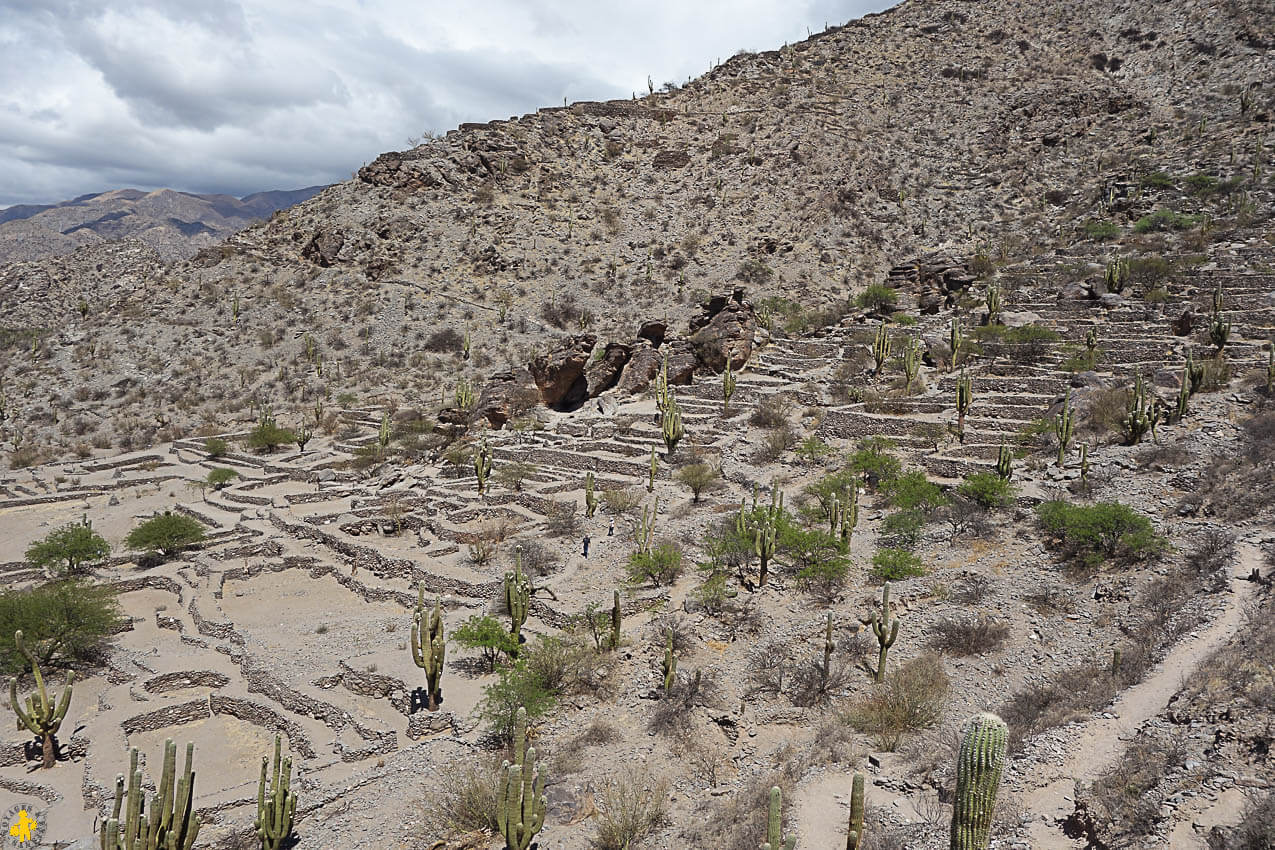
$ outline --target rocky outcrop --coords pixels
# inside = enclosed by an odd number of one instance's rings
[[[614,387],[619,382],[623,369],[631,357],[633,346],[625,343],[611,342],[606,345],[601,359],[589,365],[586,371],[586,379],[589,398],[595,398],[602,393]]]
[[[909,290],[915,292],[922,313],[937,314],[940,303],[948,307],[954,306],[960,294],[975,282],[976,277],[969,269],[967,263],[939,254],[929,254],[895,266],[889,271],[886,283],[892,288]]]
[[[703,304],[703,314],[691,320],[689,341],[695,357],[704,368],[716,373],[724,371],[729,360],[732,369],[742,368],[752,353],[753,340],[757,325],[755,314],[751,305],[743,300],[743,289],[736,288],[731,296],[714,296]]]
[[[322,267],[330,267],[336,262],[339,254],[345,243],[345,236],[340,230],[334,231],[318,230],[302,250],[302,257]]]
[[[510,419],[527,411],[540,400],[540,393],[530,373],[525,368],[498,373],[492,376],[481,392],[477,407],[478,415],[485,417],[493,428],[499,429]]]
[[[540,393],[541,400],[546,406],[560,410],[572,410],[577,408],[588,398],[588,387],[585,371],[591,353],[597,339],[592,333],[571,337],[545,354],[535,357],[530,364],[529,370]]]
[[[669,385],[690,385],[699,365],[699,361],[689,340],[678,338],[666,342],[661,350],[663,357],[667,359],[667,376]]]
[[[655,320],[644,322],[638,330],[637,337],[641,340],[647,340],[654,346],[658,348],[664,340],[667,334],[668,327],[667,322]]]
[[[618,383],[618,390],[621,395],[632,395],[642,392],[648,387],[660,370],[662,356],[647,341],[639,341],[632,353]]]

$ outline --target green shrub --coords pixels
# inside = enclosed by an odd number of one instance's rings
[[[517,652],[518,646],[513,636],[503,624],[493,617],[476,615],[471,617],[453,632],[451,640],[465,649],[479,650],[489,669],[494,671],[496,663],[502,655],[511,656]]]
[[[206,481],[207,485],[212,487],[215,490],[221,490],[237,477],[238,473],[235,470],[227,468],[213,468],[208,474]]]
[[[33,566],[46,570],[56,577],[65,577],[77,575],[87,572],[87,565],[106,559],[110,554],[110,545],[89,526],[78,522],[73,522],[52,531],[41,540],[30,545],[25,554],[26,560]]]
[[[682,552],[675,543],[665,541],[649,552],[635,552],[630,557],[628,567],[628,576],[631,583],[638,584],[649,582],[657,586],[671,584],[682,573]]]
[[[160,552],[166,557],[171,557],[205,539],[204,526],[190,516],[166,512],[142,523],[131,531],[126,538],[125,543],[129,549],[145,552]]]
[[[872,559],[873,566],[871,574],[878,581],[894,581],[924,575],[924,570],[920,558],[906,550],[894,548],[882,548],[875,553]]]
[[[884,542],[893,549],[912,550],[919,544],[927,521],[926,514],[918,509],[906,509],[896,511],[887,516],[882,524],[881,535]]]
[[[903,510],[918,510],[924,512],[929,512],[941,506],[945,500],[940,487],[927,479],[926,475],[921,470],[914,470],[883,483],[880,489],[886,495],[890,505]]]
[[[216,437],[210,437],[204,441],[204,447],[209,459],[216,459],[225,455],[229,450],[229,443],[224,439]]]
[[[269,453],[279,446],[295,442],[296,438],[295,434],[290,430],[279,427],[271,421],[258,424],[245,440],[245,444],[248,448]]]
[[[860,441],[858,450],[849,456],[848,461],[851,469],[863,478],[868,485],[875,488],[886,485],[901,474],[902,463],[888,451],[896,445],[893,441],[882,437],[874,437]]]
[[[994,473],[983,472],[967,476],[956,489],[958,495],[965,497],[987,509],[1008,507],[1012,503],[1016,495],[1016,489],[1010,481]]]
[[[1180,214],[1170,209],[1160,209],[1139,219],[1134,226],[1135,232],[1140,233],[1156,232],[1168,230],[1185,230],[1196,226],[1204,220],[1204,215]]]
[[[525,663],[520,662],[502,670],[498,681],[486,687],[484,693],[476,708],[477,717],[485,726],[490,736],[502,743],[511,741],[517,713],[520,707],[525,708],[528,722],[533,721],[543,716],[557,704],[556,696],[535,671],[528,668]]]
[[[855,301],[856,306],[879,313],[888,313],[893,311],[898,301],[898,292],[885,284],[872,284],[856,296]]]
[[[1141,179],[1140,182],[1143,187],[1159,189],[1171,189],[1175,187],[1175,181],[1170,175],[1162,171],[1156,171],[1145,174]]]
[[[1087,239],[1094,241],[1108,241],[1117,237],[1120,232],[1119,227],[1113,222],[1091,219],[1082,224],[1082,231]]]
[[[17,650],[14,637],[16,631],[22,630],[26,644],[43,666],[93,660],[106,639],[117,630],[120,620],[115,591],[106,586],[70,579],[28,588],[8,590],[0,594],[0,668],[4,674],[16,675],[26,669],[25,659]]]
[[[1085,566],[1094,567],[1108,560],[1141,560],[1156,555],[1164,549],[1165,541],[1156,534],[1149,519],[1126,505],[1115,502],[1104,502],[1091,505],[1076,505],[1060,500],[1054,500],[1037,505],[1036,511],[1042,527],[1050,534],[1061,539],[1064,548],[1070,557]]]

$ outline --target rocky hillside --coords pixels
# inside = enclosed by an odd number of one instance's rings
[[[0,210],[0,264],[63,256],[81,248],[124,239],[135,239],[150,247],[166,261],[183,259],[249,225],[265,219],[277,211],[314,197],[323,187],[316,186],[298,190],[258,192],[238,199],[227,195],[202,195],[165,189],[147,192],[127,188],[82,196],[69,201],[48,205],[17,205]]]

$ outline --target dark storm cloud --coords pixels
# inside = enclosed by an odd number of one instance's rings
[[[402,0],[0,0],[0,204],[47,202],[121,186],[241,193],[347,179],[361,164],[427,130],[444,131],[462,122],[504,118],[568,100],[619,98],[645,89],[646,79],[680,82],[740,49],[768,49],[884,5],[857,0],[648,2],[640,5],[569,0],[471,0],[465,4]]]

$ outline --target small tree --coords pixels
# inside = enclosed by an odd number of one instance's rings
[[[967,498],[986,509],[1004,508],[1012,504],[1016,494],[1016,488],[1009,480],[994,473],[985,472],[972,474],[966,477],[956,489],[958,495]]]
[[[503,464],[494,472],[496,478],[502,485],[515,492],[521,492],[525,480],[536,472],[538,468],[535,464],[515,461]]]
[[[72,522],[51,532],[26,550],[26,560],[34,566],[46,570],[55,577],[66,577],[88,573],[88,565],[106,559],[110,553],[110,545],[86,523]]]
[[[7,674],[19,674],[28,666],[13,638],[17,631],[22,631],[28,648],[42,666],[61,665],[73,661],[85,661],[94,657],[106,639],[116,631],[119,620],[116,592],[109,587],[80,580],[65,580],[23,589],[10,590],[0,594],[0,670]]]
[[[279,446],[295,442],[297,438],[292,431],[277,426],[271,416],[265,414],[259,423],[250,433],[244,442],[249,448],[267,453],[272,452]]]
[[[650,551],[644,552],[636,552],[630,556],[628,567],[629,580],[637,585],[648,581],[657,586],[671,584],[682,572],[682,553],[675,543],[665,541]]]
[[[872,558],[873,567],[871,573],[874,578],[880,581],[893,581],[923,575],[924,571],[920,558],[909,551],[900,549],[883,548],[877,551]]]
[[[144,522],[132,530],[125,539],[127,547],[136,551],[151,552],[158,551],[166,557],[171,557],[205,539],[204,527],[196,520],[183,514],[175,514],[167,511]]]
[[[229,449],[229,445],[225,439],[215,437],[211,437],[205,440],[204,447],[209,459],[216,459],[225,455]]]
[[[208,474],[206,481],[207,485],[211,487],[216,491],[222,490],[225,487],[239,475],[235,470],[227,468],[214,468]]]
[[[485,725],[492,737],[503,743],[512,740],[519,708],[526,708],[526,720],[533,720],[545,715],[556,703],[556,697],[536,672],[528,668],[524,661],[501,671],[499,680],[486,688],[476,710],[478,717]]]
[[[517,640],[501,622],[491,616],[472,616],[452,634],[452,640],[463,648],[480,650],[482,657],[487,664],[489,670],[494,670],[497,662],[501,656],[511,656],[517,652]]]
[[[688,464],[681,467],[675,472],[674,477],[692,491],[693,497],[693,502],[698,503],[702,493],[720,486],[720,471],[707,463],[698,462]]]

